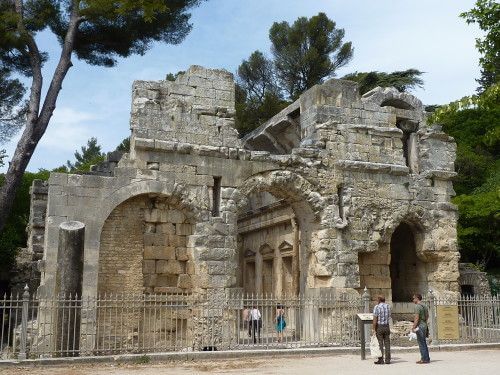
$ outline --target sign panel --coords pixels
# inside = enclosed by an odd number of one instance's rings
[[[371,313],[358,313],[357,315],[360,320],[363,321],[373,321],[373,314]]]
[[[459,322],[458,305],[437,305],[437,326],[438,340],[459,340]]]

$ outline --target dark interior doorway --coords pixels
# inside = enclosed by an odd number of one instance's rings
[[[392,235],[390,247],[391,251],[391,259],[390,268],[392,295],[392,302],[410,302],[413,294],[418,293],[425,294],[427,287],[425,265],[417,256],[416,247],[416,240],[413,227],[406,223],[401,223],[396,229]]]

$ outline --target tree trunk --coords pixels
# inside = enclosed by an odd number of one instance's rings
[[[3,229],[12,207],[16,192],[22,180],[23,175],[37,145],[46,130],[55,109],[57,98],[62,87],[62,83],[71,65],[71,56],[78,27],[82,19],[78,17],[78,7],[73,6],[68,28],[58,64],[53,76],[39,115],[38,110],[40,102],[40,95],[42,82],[40,56],[35,42],[31,34],[27,35],[28,39],[27,43],[33,72],[33,76],[27,124],[22,136],[17,146],[5,177],[5,181],[0,190],[0,234]],[[18,11],[21,15],[21,2],[16,2]],[[21,21],[18,28],[25,31],[24,26]]]
[[[21,183],[24,172],[30,160],[34,150],[43,133],[39,137],[35,137],[32,131],[33,127],[28,124],[22,136],[17,145],[15,153],[9,165],[8,171],[5,176],[5,180],[0,190],[0,233],[3,229],[13,204],[16,192]]]

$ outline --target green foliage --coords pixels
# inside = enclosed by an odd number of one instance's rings
[[[186,11],[199,4],[202,0],[143,0],[139,1],[125,0],[87,0],[77,2],[81,19],[73,50],[77,57],[92,65],[115,66],[117,57],[127,57],[133,54],[144,54],[151,46],[153,42],[162,42],[178,45],[191,30],[189,22],[190,15]],[[71,0],[38,0],[24,1],[23,21],[27,32],[19,32],[17,25],[19,19],[14,9],[13,2],[3,0],[0,5],[0,55],[8,57],[7,61],[11,69],[30,74],[29,62],[25,55],[27,36],[48,28],[56,35],[62,45],[69,26],[69,15],[72,7],[75,2]]]
[[[0,149],[0,167],[4,166],[5,165],[4,160],[7,156],[6,154],[6,150],[4,149]]]
[[[496,296],[500,296],[500,270],[498,269],[490,269],[489,273],[487,274],[487,278],[489,283],[492,295]]]
[[[269,36],[277,75],[280,86],[284,89],[292,100],[296,99],[300,94],[314,85],[320,83],[324,78],[333,76],[336,70],[349,62],[354,54],[351,42],[343,43],[344,29],[336,29],[336,23],[328,18],[324,12],[309,18],[300,17],[291,26],[285,21],[273,24],[269,32]]]
[[[130,152],[130,137],[126,137],[116,148],[115,151]]]
[[[237,74],[236,103],[236,127],[242,136],[256,128],[290,104],[286,99],[295,100],[303,92],[316,84],[320,83],[326,78],[334,75],[336,69],[348,63],[352,57],[353,50],[350,42],[343,43],[344,29],[336,29],[336,24],[323,13],[319,14],[310,18],[300,17],[291,25],[286,22],[274,23],[269,32],[271,43],[272,59],[267,58],[262,52],[256,51],[238,67]]]
[[[457,230],[459,245],[463,261],[474,262],[486,268],[500,262],[500,188],[497,187],[495,190],[467,195],[466,194],[458,196],[454,199],[454,203],[458,205],[459,209],[459,220]]]
[[[395,87],[398,91],[403,92],[409,91],[417,87],[423,87],[424,82],[420,76],[424,73],[416,69],[410,69],[403,71],[396,71],[391,73],[379,72],[375,71],[369,72],[356,72],[345,75],[342,79],[354,81],[359,83],[360,94],[363,94],[373,89],[378,86],[383,87]]]
[[[68,160],[66,166],[67,164],[67,171],[70,173],[86,172],[89,171],[91,166],[103,161],[105,157],[105,153],[101,153],[101,146],[97,144],[97,140],[94,136],[87,141],[87,145],[81,147],[81,153],[77,150],[74,154],[76,161],[73,163]],[[59,170],[57,170],[64,173],[64,170]]]
[[[457,195],[452,201],[458,205],[459,215],[457,231],[460,251],[462,256],[462,260],[475,263],[487,269],[492,267],[500,262],[500,161],[498,157],[500,150],[500,133],[499,128],[500,108],[500,84],[495,84],[479,95],[472,95],[438,108],[433,112],[429,118],[430,123],[441,123],[446,133],[454,137],[457,143],[457,158],[455,164],[458,175],[453,183]]]
[[[254,51],[248,60],[244,60],[238,68],[237,74],[236,97],[236,128],[242,136],[256,128],[283,109],[290,103],[284,100],[277,85],[273,62],[265,57],[263,53],[259,51]]]
[[[26,172],[23,176],[22,182],[15,196],[13,207],[3,230],[0,234],[0,273],[5,273],[11,270],[13,266],[18,247],[26,246],[27,237],[26,228],[29,219],[30,205],[30,199],[29,190],[34,179],[38,179],[47,180],[49,176],[49,172],[44,169],[37,173]],[[0,186],[3,184],[4,176],[0,174]]]
[[[20,129],[23,123],[27,107],[22,101],[26,89],[18,79],[12,79],[9,70],[0,64],[0,144],[6,142]]]
[[[186,72],[184,71],[178,71],[178,72],[174,74],[170,73],[167,74],[166,79],[166,80],[171,81],[175,81],[179,75],[183,74]]]
[[[269,92],[265,93],[262,102],[247,100],[245,91],[238,85],[236,85],[236,122],[235,126],[242,137],[256,128],[290,104],[290,103],[283,100],[275,94]]]
[[[464,18],[468,24],[477,23],[480,29],[485,32],[484,38],[476,38],[476,46],[478,50],[482,55],[480,59],[481,71],[481,78],[477,80],[480,85],[477,91],[481,92],[493,85],[500,83],[500,3],[493,0],[477,0],[474,8],[467,12],[462,13],[460,16]]]
[[[429,123],[440,123],[444,121],[455,113],[466,109],[479,108],[487,110],[496,108],[500,102],[500,82],[489,87],[483,92],[477,95],[466,96],[460,99],[439,107],[435,109],[431,116],[427,119]]]
[[[242,64],[238,67],[237,74],[237,82],[241,89],[245,92],[246,100],[256,104],[261,104],[264,102],[266,95],[274,95],[277,99],[281,97],[280,91],[277,85],[273,62],[265,57],[263,53],[259,51],[255,51],[251,55],[248,60],[243,60]]]

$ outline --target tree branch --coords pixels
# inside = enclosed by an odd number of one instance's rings
[[[37,45],[32,35],[25,27],[23,20],[23,0],[15,0],[15,8],[18,15],[18,29],[22,37],[26,38],[26,43],[28,50],[29,59],[32,71],[32,83],[30,91],[30,96],[27,117],[27,125],[29,126],[34,124],[38,120],[39,109],[41,98],[41,92],[43,84],[43,78],[41,69],[42,65],[42,59]],[[26,50],[20,50],[23,54]]]
[[[41,133],[40,137],[45,131],[48,123],[54,111],[58,95],[62,87],[62,83],[68,71],[72,65],[71,58],[77,31],[80,24],[83,20],[83,18],[79,16],[79,0],[73,0],[71,8],[70,20],[62,49],[60,58],[52,79],[40,113],[39,124],[38,129]]]

